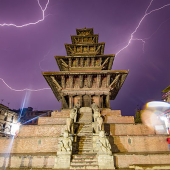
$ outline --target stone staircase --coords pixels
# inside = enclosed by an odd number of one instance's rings
[[[70,169],[98,169],[98,162],[96,156],[97,155],[93,153],[93,143],[92,139],[93,135],[92,120],[92,112],[91,108],[87,107],[84,107],[80,108],[80,114],[77,123],[79,124],[77,132],[77,150],[72,153],[77,153],[73,155],[72,156],[72,157]]]
[[[85,155],[73,155],[72,158],[70,169],[98,169],[98,163],[97,159],[96,154],[89,154]]]

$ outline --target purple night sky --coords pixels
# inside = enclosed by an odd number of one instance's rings
[[[105,42],[105,50],[104,54],[115,54],[128,43],[131,34],[135,29],[141,19],[144,15],[147,8],[151,1],[149,0],[106,0],[50,0],[49,4],[45,13],[45,20],[34,25],[30,25],[25,27],[19,28],[12,26],[0,26],[0,77],[11,87],[18,90],[26,88],[36,89],[49,88],[47,83],[41,73],[45,71],[59,71],[54,55],[66,55],[64,43],[71,43],[71,39],[70,35],[76,35],[76,28],[94,28],[94,33],[99,35],[99,42]],[[122,115],[134,115],[137,105],[142,106],[147,102],[153,100],[161,100],[161,91],[170,85],[170,5],[147,16],[146,16],[133,38],[145,39],[144,53],[142,41],[132,41],[128,47],[117,55],[114,61],[112,69],[117,70],[130,70],[129,74],[115,100],[110,102],[112,109],[118,109],[122,110]],[[1,104],[8,105],[12,109],[19,109],[22,105],[25,95],[26,97],[24,108],[30,106],[37,110],[59,110],[62,104],[58,102],[51,90],[45,90],[36,92],[30,91],[21,91],[21,92],[10,90],[0,79],[0,100],[5,99]],[[26,24],[30,22],[35,22],[42,18],[42,12],[36,0],[0,0],[0,24],[7,23],[12,23],[18,25]],[[170,0],[154,0],[147,12],[170,3]],[[45,7],[47,0],[40,0],[40,4]]]

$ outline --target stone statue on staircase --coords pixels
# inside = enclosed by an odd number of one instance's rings
[[[104,132],[103,130],[99,132],[99,136],[96,142],[96,145],[98,149],[98,154],[105,154],[112,155],[111,149],[111,145],[110,145],[109,141],[105,135],[105,130]]]
[[[67,130],[65,130],[63,136],[64,137],[60,137],[59,141],[58,145],[59,143],[58,148],[59,146],[59,152],[64,152],[62,153],[68,152],[66,153],[71,153],[72,149],[72,141],[70,137],[69,138],[69,134]]]
[[[73,119],[69,118],[67,118],[66,121],[66,125],[68,132],[74,134],[74,128],[73,123]]]
[[[100,115],[98,118],[97,116],[97,131],[101,131],[102,129],[103,119]]]
[[[74,120],[72,121],[75,122],[77,121],[77,108],[73,108],[72,110],[71,108],[70,114],[70,118]]]

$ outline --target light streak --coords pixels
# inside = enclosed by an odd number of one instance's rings
[[[29,120],[21,124],[23,125],[27,123],[40,117],[46,114],[45,112],[44,114],[42,114]]]
[[[48,90],[51,88],[47,88],[35,89],[31,89],[27,88],[18,90],[13,88],[6,83],[1,77],[0,80],[2,80],[3,83],[11,90],[18,92],[28,91],[32,91],[36,92],[39,91]]]
[[[19,123],[23,112],[24,107],[27,99],[28,93],[26,92],[23,103],[22,104],[21,110],[19,116],[18,121]]]
[[[163,5],[162,7],[158,8],[155,9],[150,11],[149,13],[148,10],[152,4],[153,0],[151,0],[150,3],[147,8],[143,17],[142,17],[134,31],[131,33],[130,38],[127,45],[125,46],[116,53],[116,56],[122,51],[128,47],[133,40],[136,40],[144,42],[143,43],[143,51],[144,49],[145,40],[143,39],[133,38],[134,34],[136,33],[142,22],[145,18],[147,16],[154,12],[158,11],[168,6],[170,6],[170,4]],[[150,36],[151,37],[155,32]],[[161,26],[163,24],[162,22]],[[156,30],[157,31],[159,28]]]
[[[42,7],[39,1],[40,0],[37,0],[39,6],[42,12],[42,19],[38,20],[38,21],[25,24],[21,25],[12,24],[8,24],[4,23],[5,24],[0,24],[0,26],[12,26],[20,28],[20,27],[24,27],[30,25],[34,25],[40,22],[44,21],[45,17],[45,12],[48,6],[49,2],[49,0],[47,0],[47,2],[44,9]]]

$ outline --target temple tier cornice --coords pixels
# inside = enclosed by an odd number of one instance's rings
[[[86,94],[91,95],[95,94],[96,95],[108,95],[110,96],[110,100],[114,100],[119,91],[123,84],[128,74],[128,70],[113,70],[109,71],[107,70],[103,70],[101,71],[82,71],[76,72],[72,71],[52,72],[46,72],[42,73],[57,99],[60,101],[64,96],[68,95],[81,95]]]
[[[105,42],[101,42],[103,43],[87,44],[89,43],[83,44],[65,44],[65,46],[67,53],[68,56],[72,55],[77,56],[77,55],[81,56],[79,55],[83,56],[85,55],[92,56],[99,55],[103,55],[104,53]]]
[[[71,35],[72,44],[65,44],[67,56],[54,56],[60,70],[60,72],[46,72],[42,73],[47,82],[51,88],[54,94],[59,101],[62,101],[62,109],[73,108],[78,101],[81,107],[91,107],[91,103],[95,102],[98,107],[105,108],[110,108],[110,100],[114,100],[123,84],[127,76],[129,71],[123,70],[111,70],[115,56],[114,54],[104,55],[105,42],[99,43],[98,42],[99,35],[93,33],[93,28],[85,28],[83,29],[76,29],[77,35]]]
[[[89,44],[93,44],[98,43],[99,35],[97,34],[93,34],[95,35],[87,35],[89,36],[83,35],[71,35],[72,44],[85,44],[83,43]]]
[[[115,55],[113,54],[108,54],[110,55],[105,55],[87,56],[55,56],[55,59],[57,63],[60,70],[61,71],[73,71],[90,70],[111,70],[113,63]]]

